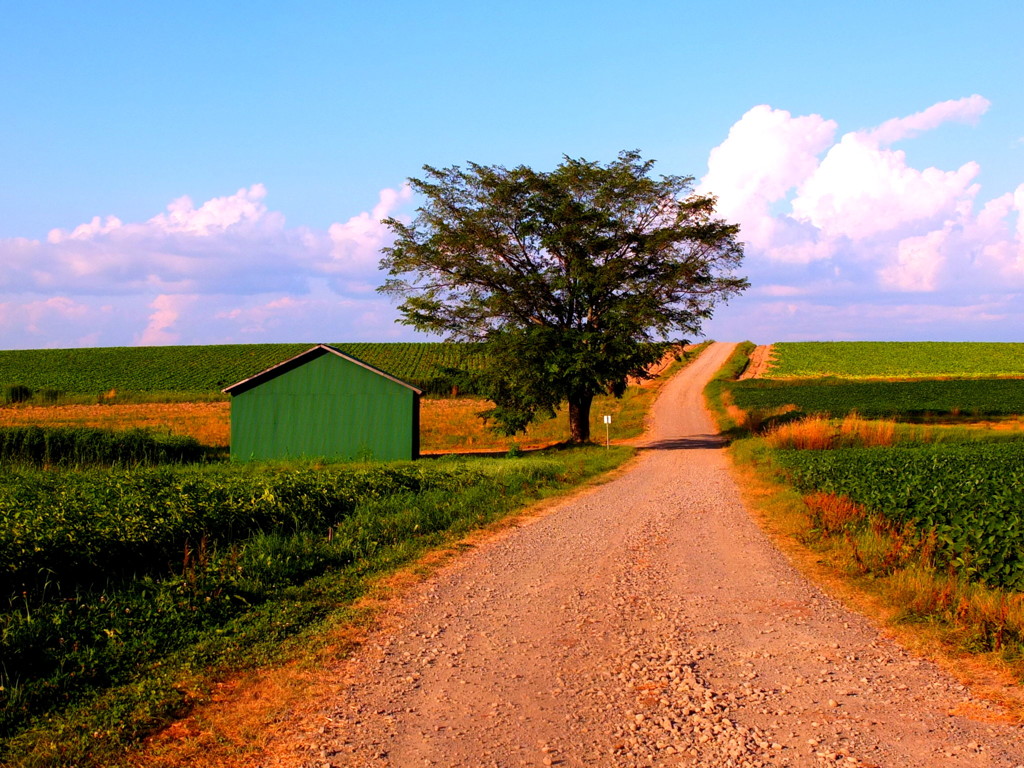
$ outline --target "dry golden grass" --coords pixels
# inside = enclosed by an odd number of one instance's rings
[[[850,415],[839,423],[820,416],[814,416],[799,420],[778,425],[770,429],[764,436],[768,443],[774,448],[791,448],[813,450],[822,450],[843,446],[871,447],[876,446],[890,446],[897,442],[897,426],[894,421],[861,419],[855,415]]]
[[[229,445],[230,430],[229,403],[221,401],[202,403],[144,403],[0,407],[0,426],[46,426],[96,427],[110,429],[150,428],[193,437],[207,446],[225,448]]]
[[[764,436],[766,441],[774,448],[793,448],[811,450],[819,450],[831,448],[835,445],[835,430],[831,422],[825,418],[816,416],[803,419],[799,421],[781,424],[769,430]]]
[[[553,417],[530,424],[525,433],[513,436],[507,436],[496,433],[477,414],[493,406],[490,402],[477,398],[452,398],[448,399],[424,399],[421,404],[420,447],[423,454],[463,451],[507,451],[513,444],[525,449],[540,448],[567,441],[570,437],[567,410],[564,406]],[[643,430],[643,420],[664,378],[660,378],[638,387],[629,387],[622,399],[606,396],[595,397],[591,411],[591,437],[596,442],[603,442],[605,437],[604,415],[612,416],[611,440],[615,441],[637,437]]]
[[[84,426],[111,429],[151,428],[194,437],[205,445],[217,448],[228,448],[230,439],[230,403],[225,401],[202,403],[124,403],[39,406],[13,406],[0,408],[0,426]],[[525,434],[509,437],[492,432],[478,414],[492,405],[483,399],[462,397],[446,399],[424,398],[421,403],[421,453],[507,451],[514,443],[522,448],[539,448],[565,441],[570,437],[565,409],[560,410],[554,418],[540,421],[530,426]],[[630,387],[624,398],[598,397],[593,403],[591,425],[593,439],[600,442],[604,436],[603,414],[613,416],[612,438],[629,438],[641,433],[646,410],[664,379],[658,379],[639,387]]]
[[[804,499],[815,528],[820,530],[827,534],[832,534],[840,532],[848,525],[865,517],[866,513],[864,509],[847,498],[825,493],[816,493],[808,496]]]

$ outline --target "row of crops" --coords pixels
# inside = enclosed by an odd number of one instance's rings
[[[93,348],[49,350],[0,350],[0,389],[8,394],[7,400],[33,392],[77,394],[94,394],[112,391],[180,393],[216,393],[225,387],[279,363],[309,348],[310,344],[231,345]],[[438,343],[345,343],[334,345],[340,350],[430,393],[445,393],[454,387],[464,391],[470,382],[462,372],[474,369],[478,364],[472,353],[472,344]]]
[[[934,535],[934,566],[942,570],[952,569],[966,579],[1024,592],[1024,502],[1020,496],[1024,483],[1024,442],[990,443],[897,446],[888,448],[847,448],[823,451],[787,450],[773,452],[773,460],[795,487],[804,492],[816,491],[845,497],[871,510],[880,512],[897,525],[909,524],[908,533],[917,540]]]
[[[23,465],[39,467],[72,467],[96,465],[109,466],[131,466],[198,462],[208,457],[210,450],[191,437],[142,429],[112,430],[84,427],[50,427],[26,426],[22,427],[0,427],[0,466]]]
[[[1024,592],[1024,405],[1024,344],[817,342],[775,344],[773,366],[765,378],[718,383],[726,400],[742,412],[747,428],[767,439],[753,438],[750,455],[763,457],[771,471],[804,494],[809,516],[804,536],[843,541],[856,568],[879,577],[910,564],[972,588]],[[998,648],[1006,629],[1002,625],[978,647]],[[1024,625],[1016,628],[1024,654]],[[750,346],[746,345],[734,363],[740,365]],[[928,425],[910,428],[898,422],[922,422]]]
[[[910,381],[871,381],[830,378],[826,379],[773,380],[750,379],[731,383],[730,388],[735,404],[744,410],[769,412],[787,409],[794,415],[827,414],[834,417],[843,417],[853,412],[865,417],[915,421],[938,417],[983,418],[1000,417],[1024,413],[1024,378],[954,379],[926,379]]]
[[[1024,376],[1024,343],[950,342],[800,342],[773,344],[773,364],[765,378],[790,378],[830,376],[844,378],[900,378]]]
[[[241,469],[234,465],[223,464],[205,467],[164,467],[56,472],[9,469],[0,488],[0,593],[32,592],[44,582],[50,594],[66,585],[73,589],[147,571],[155,566],[158,570],[179,559],[186,542],[204,540],[212,547],[262,531],[289,532],[305,528],[324,531],[353,512],[358,501],[436,488],[450,493],[480,480],[479,474],[448,468],[440,470],[425,464],[405,467],[383,465],[366,469]]]
[[[1024,495],[1024,344],[973,344],[836,342],[775,344],[772,369],[759,379],[735,381],[754,345],[744,344],[707,393],[738,425],[734,433],[750,436],[736,444],[737,454],[757,463],[769,476],[799,491],[801,502],[793,504],[780,495],[770,514],[816,554],[816,559],[851,577],[902,620],[928,623],[954,651],[995,654],[1024,681]]]
[[[494,519],[547,489],[570,483],[623,461],[629,451],[596,449],[511,459],[446,460],[388,465],[205,465],[73,470],[4,467],[0,495],[0,765],[111,765],[111,755],[185,711],[189,694],[182,684],[203,669],[263,662],[293,636],[315,626],[359,596],[371,576],[417,556],[425,548]]]

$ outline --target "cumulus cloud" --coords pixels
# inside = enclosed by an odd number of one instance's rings
[[[978,95],[940,102],[908,116],[888,119],[876,127],[840,133],[838,124],[820,115],[796,115],[763,104],[750,110],[732,127],[727,138],[712,151],[698,191],[717,195],[720,215],[739,224],[747,255],[744,268],[755,288],[726,311],[755,328],[777,327],[779,339],[795,337],[783,328],[797,329],[795,336],[809,338],[850,338],[922,336],[928,323],[947,324],[956,321],[961,328],[991,328],[990,338],[1005,338],[1024,290],[1024,184],[989,199],[981,199],[979,164],[968,159],[953,168],[913,167],[904,152],[891,146],[953,122],[975,124],[991,106],[986,98]]]
[[[397,190],[387,188],[381,191],[377,205],[369,212],[363,212],[343,223],[332,224],[328,231],[332,244],[330,261],[323,264],[323,270],[328,273],[339,273],[347,275],[364,275],[380,262],[380,249],[391,242],[390,231],[380,223],[412,198],[412,187],[407,183]]]
[[[980,169],[976,163],[968,162],[955,171],[946,172],[933,168],[918,170],[908,166],[903,152],[882,149],[859,133],[849,133],[833,146],[819,165],[801,184],[797,195],[792,201],[792,218],[809,223],[826,236],[861,240],[883,232],[897,231],[905,225],[920,222],[940,223],[956,212],[959,201],[972,198],[978,189],[970,184]]]
[[[113,306],[123,320],[92,334],[106,343],[166,344],[205,339],[207,329],[191,320],[196,316],[212,319],[221,309],[239,305],[238,297],[259,296],[267,303],[309,293],[313,284],[329,280],[326,290],[336,297],[356,294],[371,295],[382,279],[378,271],[379,249],[389,243],[390,232],[379,221],[387,216],[399,215],[412,196],[408,186],[382,190],[376,204],[369,210],[323,229],[289,226],[283,214],[268,207],[266,187],[259,183],[196,205],[188,195],[172,200],[164,210],[143,221],[125,221],[115,215],[97,216],[75,227],[51,230],[44,241],[18,237],[0,240],[0,302],[6,311],[0,317],[0,346],[39,346],[31,319],[37,315],[53,319],[49,327],[71,346],[84,338],[59,323],[54,297],[70,297],[83,312],[82,326],[108,318],[99,308]],[[220,317],[226,340],[231,340],[230,317]],[[18,327],[27,337],[18,340]],[[214,296],[221,307],[211,306]]]
[[[725,141],[710,152],[708,171],[696,191],[702,194],[714,194],[717,198],[717,210],[724,218],[742,223],[744,239],[756,246],[776,251],[778,259],[803,262],[829,255],[828,247],[814,243],[814,233],[804,232],[796,221],[781,220],[771,215],[771,208],[813,173],[819,164],[819,155],[832,144],[837,124],[818,115],[793,117],[789,112],[762,105],[750,109],[731,129]]]
[[[326,231],[287,226],[284,215],[265,206],[266,188],[258,184],[196,206],[186,195],[171,202],[164,211],[143,222],[124,222],[115,216],[98,217],[69,230],[53,229],[44,242],[20,238],[0,241],[0,256],[5,264],[0,280],[2,290],[64,292],[80,295],[254,293],[269,288],[301,292],[311,277],[339,272],[374,283],[380,247],[387,242],[388,232],[378,220],[395,212],[412,195],[408,188],[382,190],[377,206],[340,224],[332,224]]]
[[[697,190],[718,196],[720,214],[740,224],[742,238],[748,246],[749,261],[767,273],[780,267],[821,262],[832,266],[836,281],[854,281],[862,289],[926,294],[951,288],[956,284],[1007,281],[1020,269],[1024,226],[1021,222],[1024,187],[985,203],[979,202],[978,163],[967,162],[952,170],[911,167],[904,153],[888,146],[950,122],[975,122],[988,110],[989,100],[976,95],[942,102],[910,116],[888,120],[876,128],[844,133],[836,140],[837,124],[818,115],[796,116],[763,104],[743,115],[709,157],[708,170]]]

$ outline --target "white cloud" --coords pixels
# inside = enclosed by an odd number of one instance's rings
[[[357,285],[378,284],[379,248],[388,242],[389,233],[378,220],[395,212],[412,197],[408,187],[382,190],[376,207],[324,230],[287,226],[284,215],[266,207],[264,185],[257,184],[195,206],[187,196],[171,201],[166,210],[143,222],[124,222],[115,216],[97,217],[70,230],[52,229],[45,242],[20,238],[0,241],[0,289],[8,291],[64,292],[77,295],[255,293],[270,289],[303,292],[309,279],[325,274],[342,274]]]
[[[381,191],[378,203],[371,212],[363,212],[343,223],[332,224],[328,231],[332,244],[330,260],[323,263],[322,268],[325,273],[348,275],[364,275],[375,270],[381,258],[380,249],[391,242],[391,231],[380,222],[384,219],[394,214],[399,207],[412,198],[412,187],[406,182],[399,190],[387,189]]]
[[[389,242],[390,234],[379,219],[400,214],[412,196],[409,186],[383,190],[373,208],[323,229],[288,226],[284,216],[266,206],[267,190],[260,183],[197,205],[186,195],[173,200],[164,211],[144,221],[124,221],[116,216],[98,216],[71,229],[52,229],[44,241],[22,238],[0,239],[0,297],[4,311],[0,318],[0,347],[45,346],[43,329],[69,346],[88,336],[109,344],[163,344],[204,340],[216,326],[225,342],[244,332],[224,314],[214,323],[216,315],[249,303],[241,298],[276,295],[283,303],[266,311],[286,309],[287,297],[303,297],[329,277],[324,302],[335,299],[329,315],[340,325],[328,338],[348,338],[344,312],[355,312],[347,324],[358,326],[365,309],[348,309],[338,299],[353,295],[372,296],[374,312],[391,305],[372,291],[384,280],[378,269],[381,247]],[[67,297],[83,310],[77,327],[57,312],[62,308],[53,297]],[[306,324],[318,328],[318,318],[306,314]],[[117,307],[111,312],[101,312],[101,307]]]
[[[991,103],[982,96],[976,94],[969,97],[957,100],[950,100],[938,103],[908,117],[891,119],[866,134],[875,144],[887,145],[903,139],[910,138],[922,132],[934,129],[944,123],[952,121],[975,124],[988,109]]]
[[[198,296],[180,295],[158,295],[150,305],[154,311],[149,317],[149,323],[138,338],[137,343],[142,346],[165,345],[174,344],[180,340],[181,335],[170,330],[178,320],[182,313],[197,301]]]
[[[948,238],[948,231],[936,230],[921,236],[905,238],[898,243],[895,263],[881,269],[879,275],[882,287],[894,290],[909,291],[934,291],[937,286],[938,273],[944,262],[943,248]]]
[[[69,233],[59,229],[54,229],[49,232],[47,241],[52,244],[57,244],[67,240],[87,240],[92,239],[99,235],[109,234],[119,229],[124,225],[116,216],[109,216],[103,221],[97,216],[88,223],[82,223]]]
[[[744,240],[764,248],[779,248],[782,260],[803,262],[827,255],[828,246],[807,248],[802,236],[793,237],[785,231],[787,225],[769,213],[771,206],[785,197],[812,174],[818,166],[820,154],[832,144],[836,123],[816,115],[793,117],[789,112],[773,109],[766,104],[748,110],[731,129],[725,141],[710,152],[708,172],[697,188],[698,193],[716,195],[718,213],[728,220],[740,223]]]
[[[938,221],[953,214],[960,201],[973,198],[979,189],[970,184],[980,169],[976,163],[968,162],[956,171],[945,172],[931,167],[922,171],[907,166],[904,152],[881,149],[861,133],[847,133],[827,154],[820,164],[801,186],[798,194],[792,201],[792,218],[811,224],[827,236],[842,236],[856,240],[897,229],[908,223]]]
[[[978,164],[969,160],[953,170],[911,167],[904,152],[887,146],[952,121],[975,123],[989,107],[989,101],[978,95],[941,102],[912,115],[888,120],[876,128],[845,133],[836,141],[836,123],[819,115],[798,116],[762,105],[741,116],[723,143],[710,152],[708,170],[698,190],[717,195],[722,216],[741,225],[741,237],[747,245],[747,268],[753,281],[804,287],[820,295],[845,295],[849,301],[880,289],[892,293],[960,296],[963,291],[1007,292],[1024,289],[1024,186],[988,201],[979,201]]]
[[[180,232],[201,236],[208,236],[234,228],[254,227],[274,231],[284,228],[284,217],[278,213],[270,212],[261,201],[267,195],[263,184],[256,184],[247,189],[241,188],[234,195],[210,199],[196,209],[188,196],[182,196],[168,205],[168,214],[160,213],[147,222],[157,230],[169,233]]]

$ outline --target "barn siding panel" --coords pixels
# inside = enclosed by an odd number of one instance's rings
[[[418,395],[409,388],[329,352],[235,396],[232,403],[232,456],[241,460],[316,457],[339,459],[360,459],[397,460],[414,458],[415,436],[409,433],[417,422]]]

